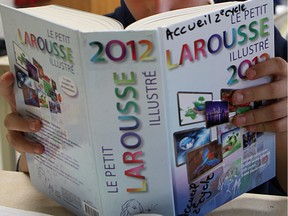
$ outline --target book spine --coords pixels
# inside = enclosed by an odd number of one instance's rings
[[[100,191],[103,209],[103,215],[116,215],[130,211],[128,206],[137,205],[137,210],[133,213],[140,213],[149,212],[149,209],[167,216],[173,211],[172,193],[171,188],[170,157],[167,142],[167,132],[165,116],[165,106],[163,98],[163,91],[161,65],[159,54],[158,40],[154,31],[145,31],[141,32],[131,31],[90,34],[85,35],[83,41],[86,46],[83,53],[85,56],[87,68],[85,75],[90,124],[93,138],[94,152],[96,157]]]

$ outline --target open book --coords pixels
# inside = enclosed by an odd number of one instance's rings
[[[164,215],[204,215],[221,205],[275,176],[275,147],[274,135],[270,133],[251,133],[243,128],[238,128],[230,123],[235,114],[266,106],[264,101],[235,106],[230,102],[233,90],[270,82],[269,77],[253,81],[245,80],[245,70],[250,66],[274,56],[273,0],[254,0],[245,2],[234,2],[197,7],[168,12],[139,20],[124,30],[118,22],[106,17],[56,6],[47,6],[36,8],[15,9],[4,6],[0,8],[11,69],[16,74],[15,91],[18,111],[25,117],[40,118],[44,124],[40,132],[27,134],[27,138],[42,143],[45,147],[44,155],[28,155],[29,171],[34,186],[78,215],[131,215],[139,213],[156,213]]]

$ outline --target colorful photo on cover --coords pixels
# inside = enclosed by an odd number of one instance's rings
[[[16,65],[14,65],[16,78],[17,85],[19,88],[23,88],[22,87],[25,83],[28,78],[28,74],[26,74],[21,68]]]
[[[205,121],[205,103],[206,101],[210,101],[214,98],[211,92],[178,92],[177,95],[178,103],[179,123],[180,126],[196,123]]]
[[[26,62],[25,62],[28,73],[28,75],[29,77],[37,82],[39,82],[39,77],[37,68],[29,61],[27,59]]]
[[[222,146],[215,140],[211,142],[210,143],[196,149],[190,151],[186,153],[187,166],[188,178],[189,182],[193,182],[194,181],[203,174],[209,171],[215,167],[223,161],[222,152]]]
[[[14,55],[15,57],[16,62],[18,65],[19,66],[25,70],[27,70],[26,65],[26,61],[28,60],[28,56],[17,44],[13,42]]]
[[[50,78],[48,82],[46,79],[43,79],[43,83],[44,91],[47,95],[47,96],[51,97],[52,95],[52,85],[50,83]]]
[[[30,106],[39,107],[40,107],[39,100],[38,96],[37,91],[25,85],[23,85],[22,88],[23,95],[25,104]]]
[[[242,139],[241,130],[240,128],[236,128],[232,130],[226,132],[221,135],[222,144],[222,148],[223,158],[224,158],[230,155],[239,149],[243,148],[242,147]]]
[[[248,147],[253,144],[256,144],[257,140],[257,133],[253,132],[251,132],[247,131],[247,132],[243,134],[243,147],[244,149]]]
[[[207,128],[229,122],[229,106],[227,101],[206,101],[205,104],[205,112],[206,126]]]
[[[51,101],[49,101],[49,106],[51,114],[52,113],[57,113],[58,112],[57,109],[58,109],[56,103]]]
[[[173,134],[174,138],[175,155],[176,159],[176,166],[178,166],[182,165],[186,163],[186,153],[191,150],[202,146],[210,142],[211,140],[211,133],[210,129],[207,129],[203,127],[204,128],[196,128],[188,130],[176,132]]]
[[[42,66],[40,65],[38,61],[33,58],[32,60],[33,64],[37,69],[39,76],[40,80],[41,79],[44,77],[44,71]]]
[[[57,90],[57,86],[55,81],[52,79],[51,80],[51,84],[54,91]]]
[[[230,121],[227,123],[225,123],[217,126],[217,135],[218,143],[221,143],[222,145],[222,134],[232,130],[236,128],[236,126]]]
[[[220,96],[221,94],[221,100],[223,101],[227,101],[229,106],[229,112],[236,112],[236,108],[237,108],[234,104],[233,106],[232,99],[232,94],[236,91],[233,89],[221,89]]]
[[[243,142],[243,158],[245,159],[252,156],[257,154],[259,148],[259,151],[262,151],[263,149],[263,145],[260,141],[260,143],[257,142],[257,133],[253,132],[250,132],[246,130],[245,129],[242,136]]]
[[[48,98],[46,94],[44,92],[40,91],[38,91],[38,94],[40,107],[45,108],[49,108],[48,102]]]

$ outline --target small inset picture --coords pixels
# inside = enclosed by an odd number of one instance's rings
[[[223,161],[222,153],[222,149],[220,143],[219,145],[216,139],[208,144],[201,147],[188,152],[187,153],[187,165],[188,177],[189,183],[193,182],[196,179],[203,174],[207,172],[219,164]]]
[[[57,102],[57,94],[53,91],[51,91],[51,96],[50,96],[52,101],[55,102]]]
[[[48,102],[48,98],[46,94],[44,92],[40,91],[38,91],[38,94],[40,107],[45,108],[49,108]]]
[[[37,82],[39,82],[39,77],[37,68],[30,62],[27,60],[26,62],[26,66],[28,73],[28,75],[29,77]]]
[[[247,130],[247,133],[243,134],[243,147],[244,149],[257,142],[257,133],[253,132],[248,132]]]
[[[62,111],[61,112],[61,107],[59,102],[55,102],[57,113],[61,113]]]
[[[217,126],[217,135],[218,143],[221,143],[222,145],[222,134],[232,130],[236,128],[236,126],[230,121],[227,123],[225,123]]]
[[[223,158],[224,158],[230,155],[234,152],[238,150],[239,149],[241,149],[242,145],[242,141],[241,130],[240,128],[236,128],[234,129],[229,131],[222,134],[221,136],[222,144],[222,148]]]
[[[52,113],[56,113],[54,114],[58,113],[58,108],[56,103],[55,102],[49,101],[50,112]]]
[[[18,65],[19,66],[25,70],[27,70],[26,66],[26,62],[28,59],[28,55],[15,43],[13,43],[14,53],[16,62]]]
[[[208,101],[205,103],[205,107],[206,125],[207,128],[229,122],[229,106],[227,101]]]
[[[237,108],[234,104],[233,106],[232,99],[232,94],[233,94],[235,90],[233,89],[221,89],[221,93],[220,91],[221,96],[221,100],[223,101],[227,101],[229,106],[229,112],[236,112],[236,108]]]
[[[16,78],[17,84],[18,87],[21,88],[22,88],[22,87],[25,83],[28,77],[28,75],[16,65],[14,65]]]
[[[37,68],[40,80],[41,79],[44,77],[44,72],[43,68],[39,63],[38,61],[33,58],[33,65]]]
[[[53,91],[52,86],[50,82],[50,78],[48,82],[46,79],[43,79],[43,84],[44,92],[46,93],[48,97],[51,97],[53,93],[52,94]]]
[[[52,87],[54,91],[57,90],[57,86],[55,81],[52,79],[51,80]]]
[[[38,95],[36,91],[36,90],[33,89],[25,85],[23,85],[22,88],[23,95],[25,104],[31,106],[40,107]]]
[[[178,103],[179,121],[179,125],[181,126],[195,123],[200,122],[204,122],[205,120],[205,102],[207,101],[211,101],[213,98],[212,93],[196,92],[178,92],[177,97],[178,95]]]
[[[182,131],[176,132],[174,134],[175,155],[176,159],[176,166],[178,166],[182,165],[186,163],[186,153],[191,150],[202,146],[210,142],[211,138],[210,139],[211,135],[210,129],[207,129],[203,127],[204,128],[196,128],[189,130]]]
[[[267,152],[267,153],[261,156],[260,159],[261,163],[261,167],[268,166],[266,165],[270,164],[270,152]]]

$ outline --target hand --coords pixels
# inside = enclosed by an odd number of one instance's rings
[[[232,99],[233,104],[236,105],[244,104],[250,102],[265,100],[275,100],[275,102],[267,106],[244,113],[237,115],[233,118],[233,122],[236,126],[241,127],[246,127],[248,131],[255,132],[267,131],[274,132],[287,132],[287,63],[284,59],[278,58],[272,58],[249,68],[246,72],[247,79],[251,80],[255,80],[262,77],[267,76],[271,76],[273,81],[270,83],[255,87],[238,90],[233,94]]]
[[[15,150],[21,153],[27,153],[25,152],[32,153],[41,154],[44,152],[44,148],[41,144],[29,141],[23,137],[23,132],[36,132],[40,130],[41,126],[41,121],[34,119],[25,119],[20,116],[17,112],[16,108],[15,97],[13,88],[14,82],[14,75],[10,72],[5,72],[0,78],[0,95],[4,98],[11,108],[12,112],[5,117],[4,124],[7,129],[7,133],[6,136],[9,143],[13,146]],[[23,167],[27,167],[26,165],[25,154],[21,159],[21,164],[24,159]]]

